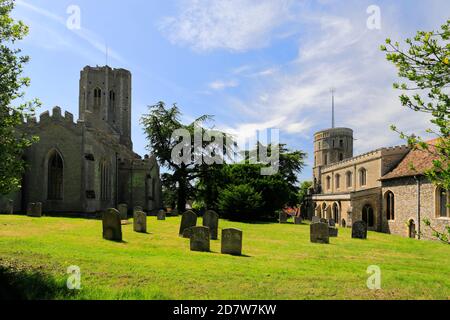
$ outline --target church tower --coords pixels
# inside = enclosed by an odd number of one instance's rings
[[[314,167],[313,171],[314,179],[314,184],[315,190],[320,181],[321,169],[325,166],[333,164],[353,157],[353,130],[348,128],[331,128],[333,129],[324,130],[319,132],[314,135]]]
[[[132,150],[131,131],[131,83],[132,79],[131,74],[128,70],[122,69],[113,69],[108,66],[100,67],[94,67],[86,66],[81,72],[79,90],[79,115],[80,119],[85,121],[88,127],[104,130],[120,137],[120,142],[128,147]]]

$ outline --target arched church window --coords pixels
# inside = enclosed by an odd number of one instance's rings
[[[338,173],[335,177],[335,185],[336,189],[340,189],[340,183],[341,177]]]
[[[100,166],[100,178],[101,183],[100,190],[100,196],[102,201],[110,200],[111,190],[111,173],[110,168],[106,161],[103,161]]]
[[[374,227],[374,212],[373,208],[369,205],[365,205],[367,206],[364,206],[362,214],[362,220],[367,223],[368,227]]]
[[[353,173],[350,171],[349,170],[346,174],[346,182],[347,188],[351,188],[353,184]]]
[[[363,168],[362,169],[361,168],[359,172],[360,180],[359,178],[360,182],[360,186],[366,186],[367,184],[367,170]]]
[[[327,190],[330,190],[331,188],[331,178],[329,175],[326,179],[326,182]]]
[[[100,88],[96,88],[95,90],[94,88],[94,107],[98,108],[98,106],[99,108],[101,104],[101,100],[102,90]]]
[[[448,206],[450,203],[450,193],[446,190],[442,188],[438,188],[436,192],[437,197],[436,201],[437,215],[438,219],[440,217],[450,217],[450,209]]]
[[[63,196],[63,171],[64,167],[62,158],[55,149],[50,155],[48,162],[48,200],[62,200]]]
[[[116,120],[116,95],[114,91],[112,89],[109,93],[109,108],[110,120],[111,118],[114,123]]]
[[[391,221],[395,220],[395,199],[394,194],[390,191],[388,191],[385,196],[385,202],[386,208],[387,220]]]

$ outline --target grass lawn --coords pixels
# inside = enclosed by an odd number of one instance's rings
[[[178,237],[180,218],[169,218],[165,221],[157,221],[155,217],[148,217],[148,234],[134,233],[132,224],[123,226],[123,244],[102,240],[102,221],[64,218],[33,218],[3,215],[0,220],[0,286],[13,283],[12,289],[28,298],[63,299],[263,299],[450,299],[450,246],[432,242],[419,241],[388,235],[370,232],[367,240],[352,240],[350,229],[339,229],[339,238],[331,239],[331,245],[310,244],[308,225],[250,224],[238,223],[221,220],[218,228],[235,227],[242,229],[244,234],[243,257],[220,255],[220,240],[211,242],[211,253],[189,252],[189,240]],[[76,293],[65,290],[66,270],[71,265],[80,266],[82,274],[82,290]],[[365,272],[370,265],[378,265],[382,272],[382,289],[375,291],[367,289],[366,282],[369,275]]]

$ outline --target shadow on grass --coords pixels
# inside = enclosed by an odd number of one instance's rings
[[[56,281],[53,277],[43,274],[44,273],[28,270],[13,270],[0,266],[0,300],[43,300],[66,299],[76,298],[76,292],[68,290],[65,283]]]

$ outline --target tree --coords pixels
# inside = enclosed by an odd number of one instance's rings
[[[400,96],[401,104],[415,111],[429,114],[432,118],[431,122],[436,126],[437,130],[428,129],[428,133],[434,133],[438,138],[437,142],[431,145],[415,135],[409,135],[399,131],[394,125],[392,129],[400,133],[401,137],[406,140],[412,148],[421,149],[434,155],[435,159],[430,170],[425,171],[426,176],[435,184],[450,191],[450,100],[448,92],[450,87],[450,19],[442,26],[440,31],[419,31],[413,39],[408,38],[405,42],[410,47],[406,50],[402,50],[398,42],[393,44],[390,39],[386,39],[386,45],[381,45],[381,50],[386,52],[387,60],[395,64],[398,69],[398,75],[406,81],[402,83],[394,83],[394,88],[406,92]]]
[[[181,115],[179,108],[175,105],[167,109],[163,101],[153,106],[149,106],[149,113],[143,116],[141,120],[148,140],[148,148],[157,158],[161,166],[166,168],[171,172],[164,175],[163,184],[166,189],[176,191],[177,195],[177,209],[184,212],[189,195],[195,194],[195,188],[194,184],[197,179],[207,176],[214,166],[210,166],[203,161],[206,152],[211,151],[211,148],[222,145],[219,142],[214,140],[209,142],[202,140],[200,144],[195,144],[195,135],[199,133],[202,138],[208,135],[215,134],[224,138],[228,143],[223,143],[223,154],[218,155],[224,161],[225,155],[233,148],[234,144],[229,142],[234,142],[229,136],[216,130],[208,129],[201,126],[206,120],[212,120],[212,116],[204,115],[189,124],[183,124],[180,119]],[[190,155],[186,161],[180,162],[173,158],[173,153],[179,145],[183,146],[182,156],[187,156],[184,152],[186,149]],[[189,138],[184,140],[173,134],[181,129],[186,130],[189,134]],[[201,160],[195,161],[196,158]]]
[[[218,204],[219,209],[223,214],[223,216],[236,221],[245,221],[257,219],[259,210],[264,204],[263,198],[260,192],[257,192],[251,185],[245,184],[239,185],[231,185],[222,191],[219,197]]]
[[[309,189],[313,186],[313,183],[310,181],[305,181],[300,185],[300,189],[298,195],[298,204],[303,204],[306,199],[306,197],[308,194]]]
[[[23,22],[14,20],[11,16],[11,12],[14,7],[14,2],[10,0],[0,0],[0,160],[0,194],[5,195],[16,191],[20,188],[21,180],[25,167],[25,163],[22,158],[24,150],[38,139],[34,137],[28,137],[24,134],[18,132],[17,127],[20,126],[24,119],[28,119],[34,115],[34,109],[40,105],[38,100],[20,103],[17,101],[23,99],[25,94],[23,88],[28,87],[30,83],[30,79],[26,77],[22,77],[23,67],[29,60],[29,56],[21,56],[21,50],[13,47],[17,41],[21,40],[28,34],[28,28]]]

